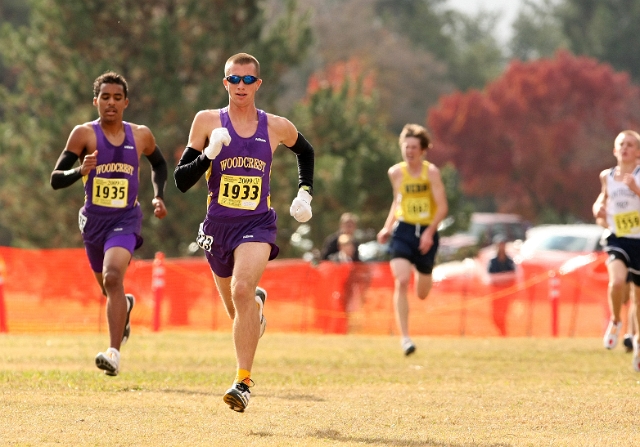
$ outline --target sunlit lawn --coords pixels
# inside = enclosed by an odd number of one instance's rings
[[[635,421],[640,409],[640,375],[632,370],[630,356],[620,347],[612,351],[603,350],[599,339],[465,338],[416,338],[417,354],[405,359],[395,337],[373,337],[276,334],[267,332],[260,344],[253,373],[256,384],[248,410],[242,414],[231,411],[220,399],[234,377],[235,365],[230,333],[180,333],[136,334],[124,349],[120,376],[107,378],[93,364],[93,358],[106,342],[106,335],[45,336],[4,335],[0,337],[0,445],[19,446],[65,445],[126,446],[356,446],[638,446],[639,424]]]

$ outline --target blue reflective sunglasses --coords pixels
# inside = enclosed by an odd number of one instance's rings
[[[245,85],[249,85],[255,83],[258,79],[257,77],[249,75],[242,76],[236,75],[230,75],[226,77],[226,80],[232,84],[236,85],[240,83],[240,81],[243,81]]]

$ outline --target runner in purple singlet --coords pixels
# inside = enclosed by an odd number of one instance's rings
[[[188,144],[174,173],[176,186],[184,193],[206,173],[208,187],[207,212],[198,234],[197,242],[204,251],[229,317],[233,320],[233,335],[238,370],[233,384],[222,399],[235,411],[243,412],[250,401],[251,370],[259,338],[264,331],[266,321],[262,313],[267,294],[258,284],[269,260],[274,259],[280,251],[276,245],[276,213],[270,205],[270,177],[273,152],[282,143],[297,155],[299,176],[298,193],[291,206],[290,213],[299,223],[308,221],[312,214],[310,205],[313,185],[314,150],[288,119],[258,110],[255,105],[255,95],[261,84],[259,62],[249,54],[241,53],[233,56],[226,61],[223,83],[229,95],[229,105],[222,109],[202,110],[196,114],[191,127]]]
[[[96,366],[112,377],[119,373],[121,345],[126,342],[130,334],[130,314],[135,302],[133,295],[124,293],[124,277],[134,250],[142,245],[141,229],[142,213],[138,200],[139,174],[139,159],[143,153],[152,165],[152,182],[155,196],[152,201],[155,217],[162,219],[167,213],[163,199],[167,176],[166,162],[150,130],[145,126],[123,121],[123,113],[128,104],[128,87],[125,79],[119,74],[108,72],[98,77],[93,84],[94,93],[93,104],[97,108],[99,116],[97,120],[76,126],[72,131],[51,175],[51,184],[54,189],[68,187],[82,178],[85,192],[85,202],[79,213],[79,224],[90,265],[107,301],[107,318],[110,336],[110,347],[104,352],[99,352],[95,359]],[[81,166],[73,168],[79,159]]]

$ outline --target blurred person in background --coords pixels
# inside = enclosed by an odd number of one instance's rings
[[[337,238],[337,243],[338,251],[329,255],[328,260],[335,262],[345,263],[349,263],[354,262],[357,254],[357,246],[355,240],[352,235],[346,234],[342,234]]]
[[[636,308],[634,294],[634,287],[632,287],[631,273],[627,273],[626,286],[627,291],[624,294],[624,300],[622,304],[628,306],[627,311],[627,321],[626,330],[623,341],[624,348],[628,353],[633,351],[633,338],[638,331],[636,319]],[[603,193],[601,192],[594,203],[592,207],[594,217],[597,224],[605,228],[601,243],[602,247],[606,246],[606,239],[610,233],[607,222],[606,210]],[[640,151],[636,159],[636,165],[640,167]]]
[[[167,165],[151,131],[145,126],[123,121],[123,114],[129,102],[127,81],[120,74],[108,72],[95,79],[93,87],[93,105],[98,109],[99,119],[74,127],[51,175],[51,186],[55,189],[66,188],[82,178],[84,184],[85,202],[79,213],[79,226],[92,270],[107,300],[106,312],[110,337],[110,346],[106,351],[96,354],[95,365],[110,376],[117,376],[120,365],[120,348],[130,337],[130,315],[135,302],[134,296],[124,292],[124,277],[134,251],[142,245],[141,228],[143,215],[138,200],[139,178],[139,159],[143,153],[152,165],[153,203],[155,217],[161,219],[168,215],[163,198],[167,177]],[[79,159],[81,166],[73,168]]]
[[[382,229],[378,232],[377,239],[382,245],[389,241],[390,265],[394,280],[394,291],[393,296],[396,321],[401,337],[401,346],[403,353],[407,356],[415,352],[416,347],[409,335],[408,318],[409,314],[408,291],[411,275],[415,275],[415,292],[419,299],[425,300],[432,288],[432,274],[439,241],[437,230],[439,224],[448,214],[448,205],[444,185],[438,168],[426,160],[428,150],[432,147],[431,140],[426,128],[417,124],[406,124],[400,134],[399,143],[403,161],[390,167],[388,173],[393,191],[393,199],[388,216]]]
[[[187,146],[174,172],[176,187],[185,193],[206,173],[208,188],[206,216],[200,226],[197,239],[198,245],[204,250],[218,290],[229,316],[233,321],[233,339],[237,361],[235,378],[232,385],[223,396],[223,400],[233,411],[244,412],[249,403],[252,367],[259,339],[264,332],[266,323],[263,313],[267,293],[258,284],[269,260],[275,259],[280,250],[276,244],[277,216],[270,203],[270,179],[273,154],[281,143],[297,155],[299,180],[297,195],[290,208],[290,214],[299,222],[307,222],[312,216],[311,204],[313,190],[314,150],[304,137],[288,119],[268,113],[256,108],[255,101],[256,94],[262,83],[259,61],[248,53],[239,53],[226,60],[222,82],[229,95],[229,105],[221,109],[202,110],[197,113],[192,123]]]
[[[338,251],[328,254],[328,261],[349,264],[348,272],[341,287],[340,299],[341,298],[340,308],[348,313],[356,311],[364,301],[365,294],[370,282],[370,273],[369,266],[359,260],[358,253],[358,245],[351,229],[337,236],[337,245]],[[355,229],[355,221],[351,221],[345,225]],[[347,219],[351,219],[350,214],[344,213],[348,215]]]
[[[339,247],[338,240],[341,235],[346,235],[351,237],[355,245],[355,251],[352,260],[357,262],[360,260],[358,254],[358,243],[355,238],[355,234],[358,227],[358,219],[356,215],[352,213],[346,212],[341,215],[339,223],[339,229],[335,232],[325,238],[321,252],[321,260],[330,260],[331,256],[339,251]]]
[[[490,259],[487,267],[488,279],[489,284],[492,286],[494,294],[499,294],[501,290],[513,286],[516,280],[516,265],[512,258],[506,253],[506,247],[507,237],[501,234],[499,234],[493,237],[493,242],[496,252],[495,256]],[[494,297],[492,301],[492,314],[494,323],[502,337],[507,335],[506,320],[506,316],[511,299],[509,295],[500,296]]]
[[[640,168],[636,161],[640,155],[640,134],[631,130],[626,130],[619,133],[614,142],[613,154],[618,162],[615,167],[603,170],[600,174],[601,188],[600,199],[604,205],[606,226],[610,233],[606,237],[605,250],[609,256],[607,266],[609,276],[608,295],[611,318],[603,338],[604,347],[608,349],[616,348],[622,327],[620,315],[622,304],[628,296],[627,279],[630,274],[634,290],[635,324],[638,328],[638,312],[640,308],[637,301],[640,296]],[[636,333],[633,342],[633,368],[640,373],[640,349],[638,345],[638,334]],[[597,199],[594,210],[597,219],[601,212],[596,210]]]

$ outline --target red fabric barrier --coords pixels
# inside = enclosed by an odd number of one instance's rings
[[[559,280],[556,304],[549,299],[549,269],[542,265],[523,265],[524,275],[512,285],[496,288],[485,284],[473,263],[461,264],[457,272],[445,266],[434,270],[434,286],[428,300],[420,301],[410,292],[410,332],[415,335],[536,336],[601,336],[608,317],[606,296],[607,278],[603,255],[578,259],[566,271],[554,270]],[[323,262],[316,266],[295,258],[270,261],[259,285],[269,291],[265,312],[270,332],[397,334],[392,304],[393,282],[388,263],[342,264]],[[106,332],[105,300],[93,276],[83,249],[33,250],[0,247],[0,265],[3,261],[7,270],[0,281],[0,329],[13,333],[46,332]],[[131,317],[134,331],[179,330],[231,330],[231,323],[217,293],[209,266],[202,257],[158,260],[132,260],[125,281],[126,292],[136,295],[136,306]]]

